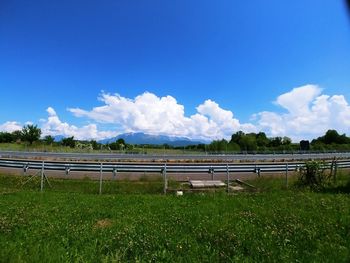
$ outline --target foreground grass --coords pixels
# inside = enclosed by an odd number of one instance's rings
[[[114,194],[96,195],[96,190],[89,192],[88,188],[96,185],[89,181],[80,181],[79,187],[75,181],[68,180],[61,182],[62,190],[54,189],[40,193],[29,185],[24,188],[14,188],[15,179],[0,175],[0,262],[141,262],[145,261],[162,262],[278,262],[350,262],[350,195],[345,193],[318,193],[296,190],[281,190],[279,180],[269,180],[265,183],[273,188],[257,193],[245,193],[237,195],[227,195],[223,193],[209,194],[187,194],[181,197],[170,195],[165,196],[158,194],[157,182],[144,182],[150,194],[139,194],[137,185],[126,185],[132,182],[118,182],[120,189]],[[135,194],[119,194],[132,187],[136,190]],[[256,185],[263,185],[263,180],[259,180]],[[56,188],[59,181],[54,181]]]

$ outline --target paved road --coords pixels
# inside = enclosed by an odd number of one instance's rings
[[[62,153],[44,152],[0,151],[0,158],[24,158],[28,159],[35,158],[65,159],[88,160],[136,160],[140,161],[145,160],[149,161],[156,160],[201,160],[206,161],[210,160],[225,161],[261,161],[284,160],[295,160],[318,159],[346,158],[350,158],[350,152],[344,153],[308,153],[302,154],[298,153],[294,154],[247,154],[211,155],[213,154],[189,155],[185,154],[181,155],[163,155],[141,154],[124,154],[102,153],[97,154],[95,153]]]

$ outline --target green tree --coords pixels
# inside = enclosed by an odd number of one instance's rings
[[[74,136],[71,137],[63,138],[61,142],[62,145],[65,146],[69,146],[70,148],[74,148],[76,143],[75,139],[74,141]]]
[[[344,134],[340,135],[336,130],[328,130],[325,134],[324,136],[319,137],[316,139],[312,140],[311,144],[313,145],[317,144],[322,143],[326,145],[337,144],[350,144],[350,138],[348,137]]]
[[[35,141],[39,140],[41,133],[41,129],[36,126],[38,125],[27,125],[22,128],[22,138],[23,140],[28,142],[31,144]]]
[[[125,145],[126,144],[124,139],[120,138],[117,140],[116,141],[117,144],[121,144]]]
[[[229,142],[227,145],[227,148],[229,152],[239,152],[241,151],[240,147],[237,143],[233,142]]]
[[[241,138],[245,136],[245,133],[243,131],[239,131],[237,132],[233,134],[232,134],[230,142],[232,142],[238,144],[240,143],[238,142],[242,139]]]
[[[269,140],[264,132],[259,132],[256,136],[256,140],[258,148],[259,147],[265,147],[269,144],[270,140]]]
[[[282,138],[282,145],[289,145],[293,142],[292,141],[289,137],[285,136]]]
[[[231,136],[231,139],[229,143],[230,145],[231,143],[232,147],[237,148],[236,144],[237,145],[238,145],[241,151],[256,151],[257,149],[257,139],[256,141],[257,134],[254,133],[246,134],[242,131],[238,131]]]
[[[276,148],[282,145],[282,137],[273,137],[275,138],[271,138],[269,145],[270,147],[274,147]]]
[[[96,150],[100,149],[100,144],[95,141],[97,140],[91,140],[90,143],[92,146],[93,150]]]
[[[325,135],[324,138],[324,143],[329,144],[335,143],[336,144],[344,144],[349,143],[349,138],[347,138],[345,134],[339,135],[339,133],[335,130],[328,130]]]
[[[22,132],[21,130],[18,130],[14,131],[11,133],[12,137],[12,141],[14,142],[21,141],[22,139]]]
[[[0,143],[8,143],[13,142],[13,135],[11,133],[7,132],[0,132]]]
[[[242,151],[252,152],[257,150],[257,145],[256,141],[255,134],[250,134],[243,136],[239,141],[239,145]]]
[[[52,145],[54,142],[54,137],[50,135],[46,135],[48,136],[45,136],[43,140],[45,143],[45,144],[50,145]]]
[[[124,150],[126,145],[125,140],[121,138],[119,138],[116,142],[118,149],[119,150]]]
[[[340,139],[339,136],[340,138],[340,136],[336,130],[328,130],[324,136],[324,143],[329,144],[335,143],[339,143]]]

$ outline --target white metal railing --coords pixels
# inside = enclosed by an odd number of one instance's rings
[[[213,181],[214,177],[214,173],[226,173],[227,177],[227,189],[228,189],[230,178],[229,173],[255,173],[259,176],[265,172],[284,172],[286,179],[286,185],[288,185],[288,171],[296,171],[305,165],[305,162],[265,163],[229,163],[225,164],[221,163],[203,163],[191,164],[165,163],[131,163],[93,162],[49,161],[10,159],[0,159],[0,168],[12,168],[23,169],[23,173],[26,174],[28,170],[37,170],[41,175],[41,190],[43,190],[44,182],[44,178],[48,181],[44,171],[64,171],[67,176],[71,172],[98,172],[100,175],[100,187],[99,192],[102,193],[102,189],[103,173],[112,173],[114,179],[118,172],[129,173],[127,172],[162,173],[164,184],[164,193],[166,193],[168,184],[167,173],[185,174],[192,173],[210,173]],[[350,160],[335,160],[323,162],[323,169],[327,169],[350,168]]]

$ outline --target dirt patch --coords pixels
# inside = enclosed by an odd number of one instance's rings
[[[113,221],[111,219],[105,218],[106,219],[101,219],[96,222],[93,227],[95,229],[102,229],[111,227],[113,225]]]

